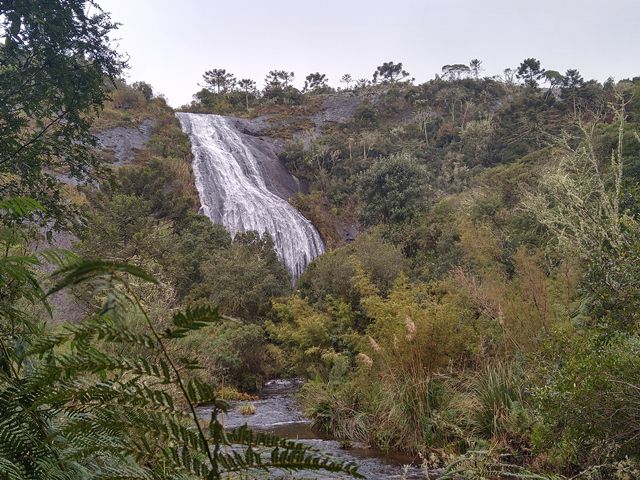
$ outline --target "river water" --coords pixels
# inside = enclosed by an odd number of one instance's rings
[[[425,475],[418,466],[412,464],[412,458],[399,453],[391,453],[356,445],[344,449],[342,444],[329,436],[321,434],[311,428],[311,422],[303,416],[295,402],[294,395],[303,382],[295,380],[273,380],[265,384],[259,399],[251,402],[256,408],[255,415],[241,415],[240,410],[241,405],[248,402],[232,402],[232,407],[222,420],[226,428],[235,428],[246,424],[254,430],[272,433],[284,438],[296,440],[309,445],[339,460],[353,462],[359,466],[359,472],[369,480],[401,479],[405,465],[409,465],[405,478],[412,480],[425,479]],[[348,476],[314,472],[309,474],[297,473],[295,478],[316,479],[333,479],[352,478]],[[199,414],[204,418],[210,418],[211,407],[199,407]]]

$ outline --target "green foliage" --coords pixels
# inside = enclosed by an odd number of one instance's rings
[[[626,114],[623,105],[613,108],[612,113],[617,124],[617,142],[607,162],[597,154],[594,127],[581,126],[582,136],[577,147],[571,147],[569,139],[561,143],[562,155],[558,165],[543,174],[537,193],[530,191],[525,197],[524,206],[557,240],[559,250],[577,255],[584,263],[587,273],[583,286],[585,290],[585,302],[589,312],[602,322],[605,329],[636,329],[638,320],[636,313],[638,304],[636,259],[639,251],[638,236],[640,225],[633,211],[626,211],[622,203],[625,180],[625,169],[624,145]]]
[[[450,65],[444,65],[442,68],[442,74],[443,78],[450,80],[458,80],[464,76],[468,76],[471,72],[470,67],[464,64],[454,64]]]
[[[285,370],[312,378],[303,389],[300,400],[318,428],[346,439],[423,453],[431,466],[451,463],[444,478],[563,478],[635,478],[635,383],[633,348],[637,331],[637,174],[639,145],[637,141],[638,79],[617,84],[585,81],[577,70],[544,70],[536,59],[525,59],[516,73],[525,85],[514,83],[515,71],[505,71],[505,78],[480,78],[481,62],[445,65],[442,76],[419,85],[399,81],[402,68],[390,63],[375,75],[378,84],[358,80],[355,90],[324,97],[307,91],[292,101],[284,100],[285,82],[277,80],[255,103],[260,113],[275,112],[279,121],[291,128],[277,127],[291,139],[281,157],[291,171],[310,185],[311,194],[295,199],[295,205],[319,227],[331,251],[317,259],[301,277],[294,296],[274,300],[266,325],[272,354],[284,360]],[[312,125],[299,120],[312,118],[322,101],[330,112],[333,102],[349,104],[353,114],[348,121]],[[340,236],[358,215],[360,236],[348,246]],[[625,101],[624,114],[598,116],[618,95]],[[259,110],[270,103],[281,103],[278,108]],[[532,206],[529,192],[541,200]]]
[[[268,343],[264,330],[261,325],[251,324],[245,324],[233,321],[228,321],[212,330],[206,335],[191,335],[181,342],[179,351],[190,354],[200,359],[201,364],[205,366],[206,372],[214,381],[228,385],[235,385],[243,391],[255,392],[260,390],[265,380],[278,373],[279,359]]]
[[[190,214],[182,222],[184,226],[180,230],[180,234],[172,238],[175,249],[167,260],[167,267],[175,281],[176,290],[179,298],[185,297],[197,285],[204,281],[203,266],[213,253],[222,249],[228,249],[231,245],[231,238],[228,232],[220,225],[213,224],[208,218],[201,215]]]
[[[579,108],[592,109],[615,98],[613,88],[581,81],[578,72],[546,75],[560,95],[490,79],[463,78],[468,70],[451,64],[447,77],[418,86],[367,87],[351,122],[326,128],[321,136],[290,143],[283,157],[294,172],[311,182],[315,204],[337,216],[358,204],[364,231],[352,244],[335,249],[317,259],[300,279],[295,297],[275,301],[266,330],[289,363],[290,371],[312,378],[301,394],[302,403],[318,428],[347,439],[431,454],[453,464],[446,475],[472,478],[503,475],[521,478],[565,478],[539,471],[557,472],[582,478],[632,478],[635,461],[630,433],[635,430],[632,355],[613,353],[633,351],[624,338],[636,338],[637,190],[633,177],[637,161],[636,124],[622,122],[619,113],[603,119],[586,114],[578,125],[569,116]],[[406,168],[398,176],[384,165],[397,160],[399,151],[422,173]],[[542,80],[542,69],[529,62],[520,74],[528,84]],[[623,398],[600,416],[594,412],[611,394]],[[329,218],[300,201],[303,211],[324,222]],[[575,136],[549,146],[549,139],[564,130]],[[636,109],[629,102],[624,113],[632,119]],[[624,363],[614,380],[605,375]],[[532,207],[528,191],[541,200]],[[434,198],[432,206],[425,203],[426,191]],[[621,84],[618,88],[629,94],[633,88]],[[409,199],[396,200],[408,191]]]
[[[364,270],[370,277],[375,286],[384,294],[390,290],[395,280],[405,267],[406,263],[401,251],[386,241],[375,232],[360,235],[353,243],[322,256],[312,263],[301,277],[298,284],[298,289],[314,303],[322,303],[325,298],[330,297],[349,301],[352,305],[357,306],[359,293],[354,283],[354,279],[359,270]]]
[[[527,58],[522,62],[518,68],[516,75],[518,78],[523,79],[526,86],[532,88],[536,88],[538,85],[538,81],[543,77],[545,70],[541,68],[540,61],[534,58]]]
[[[374,225],[380,223],[396,223],[410,220],[424,200],[424,172],[414,159],[406,155],[395,155],[385,159],[379,160],[363,173],[359,180],[359,193],[363,206],[360,216],[362,222],[367,225]]]
[[[60,186],[52,172],[63,173],[80,181],[94,178],[102,169],[92,149],[95,142],[90,132],[91,121],[109,96],[104,87],[106,81],[114,81],[124,65],[118,54],[110,48],[109,36],[116,26],[107,15],[98,9],[92,9],[94,3],[86,0],[60,1],[49,2],[4,2],[0,8],[0,33],[2,40],[0,50],[0,91],[3,99],[0,114],[3,132],[0,144],[0,172],[3,178],[0,193],[1,198],[29,195],[48,208],[41,213],[61,225],[74,220],[68,214],[72,209],[62,196]]]
[[[181,356],[177,361],[168,354],[169,343],[192,332],[206,329],[223,321],[216,309],[204,305],[174,313],[168,328],[160,332],[149,317],[143,300],[135,294],[135,281],[157,281],[136,266],[108,261],[89,261],[73,261],[55,273],[49,295],[71,286],[89,289],[105,300],[100,311],[76,325],[66,325],[55,332],[48,332],[19,310],[1,310],[3,328],[0,332],[0,460],[4,473],[15,479],[58,478],[200,478],[217,479],[228,473],[270,470],[324,470],[357,474],[355,467],[316,455],[305,446],[263,434],[256,435],[244,429],[226,433],[217,416],[227,410],[227,403],[217,399],[212,386],[193,376],[188,380],[183,376],[198,367],[197,362]],[[45,301],[44,296],[32,297],[29,291],[35,280],[32,270],[38,261],[3,269],[9,256],[5,254],[1,263],[2,288],[12,284],[17,287],[16,298],[19,302]],[[193,405],[205,402],[215,404],[208,429],[204,426]],[[122,347],[128,344],[136,345],[151,353],[151,357],[122,355]],[[29,211],[29,201],[13,201],[2,204],[7,212]],[[142,318],[146,333],[131,329],[123,320],[131,316]],[[120,355],[111,355],[108,344],[120,347]],[[185,402],[189,410],[183,411],[178,402]]]
[[[265,233],[261,239],[257,234],[250,241],[246,235],[237,235],[231,247],[215,253],[200,266],[204,282],[196,289],[197,295],[208,299],[212,302],[219,305],[225,314],[242,318],[249,321],[257,321],[263,318],[269,308],[270,298],[284,295],[289,291],[290,285],[288,274],[275,255],[271,238]]]
[[[223,93],[235,86],[236,80],[234,75],[224,69],[213,69],[204,73],[203,78],[205,82],[210,89],[215,89],[217,94]]]
[[[279,263],[270,238],[249,233],[237,235],[233,245],[229,234],[222,226],[213,224],[205,217],[191,213],[180,220],[180,227],[169,220],[154,219],[152,205],[139,196],[115,193],[109,197],[103,194],[92,196],[93,208],[90,212],[78,251],[89,257],[101,256],[120,262],[130,262],[153,271],[159,280],[159,284],[143,294],[156,301],[152,308],[154,321],[163,326],[166,321],[166,309],[212,302],[219,306],[221,313],[253,322],[261,322],[269,311],[271,298],[289,292],[290,283],[286,269]],[[271,372],[276,359],[269,360],[265,348],[257,347],[265,342],[261,327],[239,326],[218,326],[212,334],[182,338],[175,348],[176,353],[189,352],[206,365],[208,378],[225,378],[226,382],[252,390],[256,389],[260,380]],[[157,211],[161,211],[164,203],[160,202]],[[85,302],[91,301],[84,295]]]
[[[92,175],[100,165],[86,151],[92,109],[103,105],[105,77],[117,75],[120,60],[105,45],[112,26],[106,16],[84,17],[81,2],[53,2],[40,13],[19,5],[23,13],[3,16],[4,54],[18,53],[0,74],[12,108],[24,113],[11,119],[4,149],[26,142],[22,167],[40,201],[21,197],[1,200],[0,259],[0,470],[11,478],[215,478],[240,473],[275,475],[313,467],[354,472],[352,468],[315,457],[306,447],[243,429],[225,432],[217,418],[228,407],[214,394],[229,387],[258,390],[264,379],[286,372],[309,377],[300,399],[317,427],[342,438],[424,454],[428,462],[452,461],[444,478],[546,478],[539,470],[567,473],[576,478],[633,478],[637,462],[637,314],[638,308],[637,174],[640,148],[637,142],[638,82],[585,82],[577,71],[544,71],[535,59],[524,60],[517,73],[525,88],[508,79],[480,78],[481,62],[445,65],[442,76],[420,85],[400,81],[408,76],[401,64],[385,63],[374,73],[374,84],[360,79],[352,92],[331,92],[322,73],[308,75],[304,93],[292,87],[293,72],[271,70],[264,91],[220,68],[205,73],[206,88],[196,94],[191,110],[252,116],[270,114],[274,125],[269,134],[292,138],[281,159],[313,191],[294,202],[318,226],[332,251],[314,261],[291,293],[291,283],[268,238],[252,231],[234,237],[195,212],[197,205],[189,145],[169,107],[143,82],[128,87],[119,81],[95,130],[153,119],[153,136],[147,145],[100,190],[66,188],[82,205],[87,218],[76,250],[91,260],[82,261],[57,248],[32,252],[36,222],[52,218],[69,222],[50,174]],[[41,321],[49,308],[45,296],[71,287],[91,314],[84,322],[52,329]],[[33,50],[34,65],[53,60],[56,78],[39,93],[29,84],[14,96]],[[600,118],[593,114],[618,94],[625,104],[616,115]],[[39,19],[45,15],[62,21],[51,38],[40,38]],[[214,402],[214,415],[207,426],[193,411],[200,402]],[[23,171],[16,167],[3,177],[3,188],[12,195]],[[83,58],[72,51],[83,38],[103,57]],[[549,148],[549,138],[563,132],[588,134]],[[77,112],[70,114],[70,92],[81,90]],[[360,233],[354,242],[345,246],[344,231]],[[329,122],[334,106],[346,122]],[[61,268],[44,283],[42,269]],[[58,48],[63,39],[73,39],[69,53]],[[554,91],[535,88],[544,79]],[[572,123],[583,108],[582,124]],[[77,87],[84,74],[88,89]],[[539,195],[534,203],[525,191]]]
[[[384,81],[391,82],[395,82],[403,79],[409,76],[409,73],[404,70],[402,62],[397,63],[391,62],[385,62],[380,66],[377,67],[373,75],[373,79],[374,83],[380,78]]]
[[[328,89],[327,78],[325,74],[320,74],[319,72],[308,74],[305,80],[305,84],[303,90],[303,92],[309,91],[314,92],[326,92]]]
[[[514,432],[514,417],[523,406],[523,378],[514,371],[514,367],[499,362],[494,365],[488,365],[480,372],[472,377],[469,387],[474,404],[471,422],[484,438],[495,438]]]
[[[119,170],[118,177],[121,183],[121,192],[128,195],[133,195],[144,198],[150,203],[149,208],[156,218],[166,218],[178,222],[183,221],[189,214],[195,210],[196,205],[193,197],[182,194],[174,188],[175,178],[175,173],[166,168],[166,163],[159,159],[152,159],[147,165],[126,166]]]
[[[535,432],[536,447],[549,452],[549,460],[558,467],[565,468],[578,465],[595,465],[623,459],[628,456],[637,460],[638,444],[638,407],[639,403],[638,351],[640,344],[637,335],[621,334],[614,336],[590,335],[583,339],[577,339],[568,351],[556,352],[563,362],[554,365],[552,357],[546,366],[547,384],[539,387],[534,393],[541,404],[542,422]],[[567,349],[567,342],[562,342],[553,348]]]
[[[142,93],[146,101],[149,101],[153,99],[154,95],[152,86],[146,82],[142,81],[132,83],[132,88],[136,89]]]
[[[280,345],[286,353],[289,368],[296,373],[310,377],[319,376],[326,378],[333,376],[340,369],[341,363],[346,359],[341,354],[352,348],[352,336],[355,325],[354,316],[346,304],[339,302],[335,302],[324,311],[319,311],[312,306],[304,299],[294,295],[285,301],[274,301],[272,320],[266,323],[266,329],[272,339]]]

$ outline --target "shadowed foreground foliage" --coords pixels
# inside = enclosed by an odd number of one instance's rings
[[[119,479],[186,478],[218,479],[234,474],[271,471],[323,470],[357,475],[355,466],[334,461],[318,454],[307,446],[265,434],[256,434],[244,428],[226,432],[218,417],[228,409],[228,404],[217,398],[213,386],[198,378],[198,361],[183,357],[173,358],[168,351],[168,344],[197,330],[203,330],[224,320],[217,310],[205,305],[174,312],[170,323],[159,331],[148,315],[144,296],[158,282],[139,268],[127,264],[100,260],[82,261],[62,250],[47,250],[37,255],[28,252],[23,241],[24,217],[41,207],[37,202],[22,197],[0,203],[3,223],[0,233],[3,255],[0,259],[0,290],[3,294],[0,310],[0,462],[4,478],[13,480],[36,479]],[[63,325],[51,332],[43,321],[48,296],[68,287],[83,288],[100,301],[101,308],[80,323]],[[60,263],[60,268],[53,274],[50,288],[45,292],[34,270],[44,261]],[[202,403],[214,404],[209,422],[202,422],[194,407]],[[143,328],[131,329],[128,318],[136,318]]]

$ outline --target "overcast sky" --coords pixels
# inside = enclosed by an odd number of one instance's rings
[[[500,74],[506,67],[516,67],[525,57],[537,57],[545,68],[563,71],[569,68],[578,68],[585,78],[595,78],[602,81],[611,76],[618,79],[640,75],[640,0],[267,0],[97,0],[103,9],[112,13],[112,19],[122,24],[115,36],[119,51],[128,54],[130,66],[127,76],[128,81],[146,80],[159,93],[163,93],[174,108],[188,102],[199,88],[204,70],[223,67],[240,78],[253,78],[261,88],[266,73],[274,68],[295,71],[297,85],[302,86],[306,74],[317,71],[327,74],[332,85],[339,86],[338,78],[348,72],[355,78],[370,78],[376,66],[385,61],[403,62],[405,69],[420,82],[434,77],[444,64],[466,63],[473,58],[482,59],[486,75]]]

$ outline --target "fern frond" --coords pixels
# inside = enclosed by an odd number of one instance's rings
[[[38,211],[45,211],[44,206],[36,200],[30,197],[18,196],[20,197],[12,197],[0,200],[0,216],[7,216],[7,215],[19,218],[24,218]]]
[[[357,474],[355,466],[333,460],[304,445],[267,434],[250,432],[246,427],[226,433],[217,416],[228,410],[229,405],[216,397],[213,387],[194,376],[188,382],[182,379],[182,369],[194,370],[198,363],[181,358],[181,369],[176,366],[164,343],[223,320],[216,309],[205,305],[174,314],[171,328],[159,335],[140,301],[127,283],[131,277],[154,282],[153,278],[135,267],[115,262],[74,261],[61,267],[52,277],[56,283],[46,295],[86,282],[108,299],[103,311],[79,324],[66,326],[54,334],[31,336],[37,329],[23,318],[19,309],[0,308],[0,315],[22,323],[22,331],[30,335],[9,337],[0,330],[0,468],[1,479],[20,480],[132,479],[149,480],[221,480],[222,475],[253,471],[278,471],[319,470]],[[0,261],[0,286],[14,277],[32,289],[28,297],[22,290],[22,298],[45,296],[31,270],[41,260],[34,256],[15,256]],[[215,404],[209,428],[204,430],[194,406],[205,401]],[[112,355],[106,347],[107,343],[118,345],[135,345],[151,355]],[[149,334],[134,331],[123,321],[129,313],[143,317]],[[43,260],[66,262],[63,252],[51,251],[42,256]],[[26,347],[4,349],[3,338],[28,343]],[[188,412],[173,397],[171,391],[180,391]],[[12,365],[25,365],[18,370]]]
[[[46,293],[49,296],[65,288],[82,284],[89,281],[106,277],[110,279],[115,279],[121,282],[126,280],[119,275],[127,274],[154,284],[158,281],[143,270],[135,266],[126,263],[101,260],[83,260],[71,264],[56,271],[51,277],[57,283]]]
[[[61,248],[47,248],[37,253],[42,260],[42,261],[59,267],[65,267],[79,261],[78,255],[70,250]]]
[[[222,318],[219,314],[217,308],[213,308],[207,305],[201,305],[193,308],[189,307],[185,312],[177,312],[172,318],[172,322],[175,328],[165,330],[165,338],[181,338],[191,331],[194,331],[212,324],[221,322]]]

